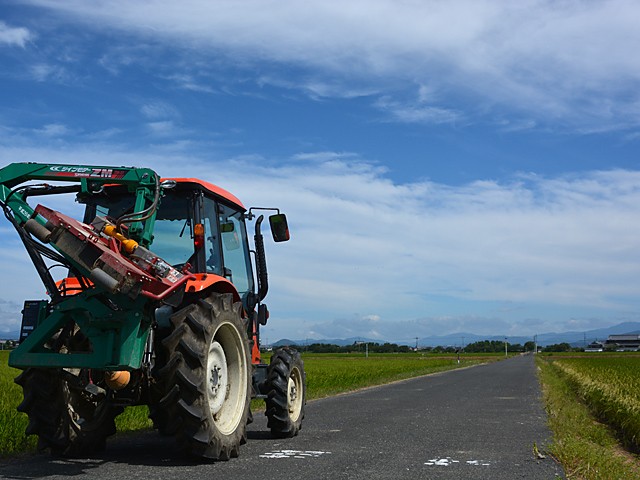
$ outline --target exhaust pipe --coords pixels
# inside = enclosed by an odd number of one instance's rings
[[[261,224],[265,216],[260,215],[257,220],[255,226],[255,230],[254,241],[256,249],[256,261],[258,285],[258,290],[257,297],[258,303],[262,301],[265,298],[268,291],[268,277],[263,236],[261,232]]]

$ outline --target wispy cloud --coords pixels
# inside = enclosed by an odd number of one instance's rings
[[[29,70],[30,77],[35,81],[42,82],[52,81],[58,83],[64,83],[70,80],[70,75],[66,69],[62,66],[45,63],[36,63],[31,66]]]
[[[42,135],[46,137],[52,137],[50,138],[66,136],[72,132],[66,125],[57,123],[48,124],[37,130],[37,133]]]
[[[170,118],[175,118],[179,116],[178,112],[175,107],[164,101],[151,101],[143,104],[140,109],[141,113],[147,118],[153,120],[165,119]]]
[[[402,102],[387,96],[383,96],[374,103],[375,107],[384,112],[393,120],[405,123],[440,124],[451,124],[462,121],[464,117],[461,113],[454,110],[428,104],[425,100],[415,100],[412,102]]]
[[[178,88],[191,91],[211,94],[216,93],[216,90],[208,84],[206,80],[194,77],[193,75],[186,73],[176,74],[168,75],[166,78],[176,84]]]
[[[24,48],[27,42],[31,40],[33,36],[31,32],[27,28],[21,27],[13,27],[8,25],[4,22],[0,20],[0,44],[2,44]]]
[[[640,16],[640,4],[632,0],[611,0],[603,2],[554,2],[550,0],[524,0],[516,3],[475,0],[400,2],[389,0],[327,1],[266,3],[256,0],[246,2],[189,0],[179,3],[159,0],[150,4],[117,0],[89,4],[75,0],[32,0],[33,4],[45,6],[61,15],[105,29],[118,29],[165,44],[178,44],[196,58],[226,58],[250,71],[259,61],[293,66],[301,73],[288,80],[293,85],[316,97],[356,95],[360,92],[387,91],[385,102],[399,121],[445,121],[460,109],[457,99],[462,96],[483,108],[462,112],[468,116],[503,108],[517,117],[527,117],[539,123],[560,124],[584,131],[637,128],[640,111],[639,64],[640,31],[635,20]],[[441,96],[438,104],[412,108],[399,106],[389,92],[409,83],[427,85]],[[203,83],[184,81],[181,85],[201,88]]]

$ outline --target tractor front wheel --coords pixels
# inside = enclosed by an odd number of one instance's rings
[[[50,449],[52,454],[71,457],[83,457],[103,450],[108,436],[113,435],[116,431],[114,418],[124,409],[112,405],[108,389],[100,387],[98,383],[92,384],[88,370],[73,370],[28,368],[14,380],[23,387],[24,401],[18,406],[18,410],[27,414],[29,421],[26,431],[27,435],[35,434],[39,437],[38,450]],[[91,383],[91,390],[85,388]]]
[[[154,409],[156,422],[163,432],[176,435],[180,451],[193,456],[217,460],[227,460],[231,457],[237,457],[240,445],[246,441],[246,426],[249,413],[251,367],[247,332],[241,316],[242,303],[233,301],[232,295],[211,293],[208,297],[200,299],[177,312],[171,318],[171,332],[162,342],[166,363],[156,371],[156,380],[163,388],[165,394]]]
[[[304,417],[304,409],[306,401],[306,377],[302,360],[298,351],[288,347],[284,347],[276,351],[272,357],[267,372],[267,379],[264,390],[267,394],[266,405],[266,415],[268,419],[268,426],[271,430],[272,435],[279,438],[292,437],[298,434]]]

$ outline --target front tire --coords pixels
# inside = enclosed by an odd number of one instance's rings
[[[267,393],[266,406],[266,415],[268,419],[268,425],[273,436],[279,438],[293,437],[299,433],[304,415],[304,409],[306,401],[306,376],[303,362],[299,353],[295,349],[284,347],[275,352],[268,368],[266,385],[265,389]]]
[[[18,406],[18,410],[27,414],[30,420],[26,430],[27,435],[35,434],[39,436],[38,451],[49,449],[52,454],[69,457],[84,457],[101,451],[105,448],[106,438],[116,432],[115,418],[124,408],[112,406],[110,392],[104,384],[97,379],[93,387],[102,392],[92,397],[82,388],[90,384],[89,370],[66,372],[60,369],[51,369],[27,368],[14,381],[23,387],[24,401]],[[77,378],[72,383],[71,378]]]
[[[171,318],[172,331],[162,342],[167,363],[156,373],[156,379],[164,388],[165,394],[158,404],[156,410],[156,419],[161,421],[163,433],[175,434],[180,450],[185,454],[215,460],[227,460],[232,457],[237,457],[240,445],[246,441],[246,424],[249,413],[250,395],[250,362],[248,337],[241,315],[241,302],[233,302],[232,294],[220,294],[212,293],[175,313]]]

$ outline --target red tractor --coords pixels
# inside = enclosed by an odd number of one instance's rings
[[[298,352],[286,346],[273,354],[269,365],[262,363],[260,353],[260,328],[270,317],[263,300],[269,290],[262,230],[263,216],[255,217],[254,210],[276,210],[268,219],[275,242],[289,240],[286,217],[275,209],[247,209],[234,195],[208,182],[191,178],[160,179],[152,169],[16,163],[0,169],[0,205],[21,239],[51,299],[25,302],[19,347],[10,354],[9,365],[25,370],[15,380],[23,387],[24,400],[18,408],[29,415],[27,434],[39,435],[39,447],[60,455],[85,456],[103,448],[107,437],[115,432],[114,418],[127,406],[147,404],[154,426],[162,434],[175,436],[181,452],[202,458],[224,460],[237,456],[241,445],[246,441],[246,424],[251,421],[250,404],[251,398],[265,398],[269,429],[277,438],[297,435],[304,415],[306,382],[303,363]],[[41,205],[32,208],[27,200],[59,194],[75,194],[77,201],[85,206],[83,219],[75,219]],[[67,273],[58,281],[50,274],[54,265],[62,265]],[[255,220],[255,233],[251,249],[245,221]]]

